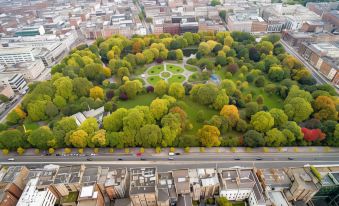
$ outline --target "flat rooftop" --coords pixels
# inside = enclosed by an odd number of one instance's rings
[[[156,180],[156,168],[131,168],[130,171],[130,195],[142,194],[147,193],[153,193],[155,192]]]

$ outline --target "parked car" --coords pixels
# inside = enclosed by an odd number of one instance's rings
[[[92,161],[94,159],[91,158],[87,158],[87,161]]]
[[[15,161],[15,159],[13,158],[8,158],[8,161]]]
[[[257,157],[256,160],[262,160],[264,158],[260,157]]]
[[[288,160],[294,160],[294,158],[292,157],[288,157]]]
[[[176,154],[172,152],[169,152],[168,155],[170,156],[174,156]]]
[[[168,160],[174,160],[174,158],[173,157],[169,157]]]
[[[241,160],[239,159],[241,158],[238,157],[234,158],[234,160]]]

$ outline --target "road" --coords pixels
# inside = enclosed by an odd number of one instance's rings
[[[8,113],[14,108],[21,103],[23,96],[23,95],[18,94],[18,99],[7,108],[0,116],[0,122],[4,122],[6,118]]]
[[[339,153],[317,153],[313,155],[309,155],[309,153],[282,154],[268,153],[259,153],[255,155],[249,153],[239,154],[220,154],[214,153],[201,155],[197,154],[184,154],[174,156],[174,160],[168,160],[169,155],[160,155],[156,154],[152,155],[143,155],[144,160],[131,154],[90,156],[92,157],[82,156],[15,156],[15,162],[6,161],[12,156],[1,156],[0,159],[1,164],[8,165],[27,165],[31,167],[40,167],[46,164],[56,164],[71,165],[75,164],[98,165],[109,165],[116,168],[121,167],[131,168],[136,167],[145,167],[156,166],[159,171],[167,171],[172,169],[187,168],[196,168],[201,167],[205,168],[210,167],[234,167],[234,166],[267,168],[271,167],[276,168],[302,166],[307,164],[316,165],[339,165]],[[87,158],[91,158],[93,161],[87,161]],[[293,160],[289,160],[288,157],[293,158]],[[260,160],[256,159],[259,157],[263,159]],[[239,158],[239,160],[234,159]]]
[[[146,34],[150,34],[152,33],[145,20],[145,18],[139,20],[141,20],[141,22],[145,28],[146,30]],[[137,8],[139,12],[139,13],[143,13],[142,12],[141,6],[139,1],[137,0],[136,3],[136,5],[135,5]]]

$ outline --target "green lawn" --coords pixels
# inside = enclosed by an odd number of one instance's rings
[[[187,132],[195,135],[197,131],[197,130],[201,128],[203,124],[204,123],[197,122],[198,117],[198,113],[200,110],[204,111],[204,118],[207,120],[211,118],[214,115],[218,114],[218,111],[212,109],[205,105],[202,105],[192,100],[187,96],[186,96],[183,101],[184,102],[186,106],[184,109],[186,112],[189,119],[193,126],[193,129]]]
[[[256,97],[260,95],[262,95],[264,99],[264,105],[266,105],[269,109],[274,108],[279,108],[281,109],[283,105],[283,100],[278,96],[274,94],[269,94],[264,91],[263,88],[259,88],[251,84],[250,83],[248,91],[249,90],[251,90],[255,94],[253,97],[254,102],[256,98]]]
[[[184,69],[182,67],[175,65],[167,64],[166,66],[166,70],[172,72],[174,74],[176,74],[184,72]]]
[[[171,74],[168,72],[162,72],[160,75],[161,77],[166,78],[170,77]]]
[[[151,75],[160,74],[160,72],[164,71],[164,66],[162,63],[161,65],[157,65],[150,68],[147,72],[150,76]]]
[[[151,76],[147,78],[147,80],[150,84],[155,85],[158,81],[162,80],[162,78],[158,76]]]
[[[78,196],[78,192],[70,192],[68,196],[64,197],[61,198],[60,202],[63,203],[68,203],[77,201]]]
[[[132,108],[139,105],[145,105],[149,106],[152,101],[152,100],[156,98],[156,95],[153,93],[146,93],[148,94],[144,94],[138,95],[133,99],[125,101],[118,101],[117,104],[119,108]]]
[[[193,74],[189,76],[188,81],[191,82],[202,81],[202,77],[200,73],[197,72],[193,73]]]
[[[28,131],[29,130],[34,130],[39,128],[40,126],[36,123],[25,123],[24,125],[26,130]]]
[[[180,74],[175,74],[177,75],[173,75],[170,79],[169,77],[168,82],[170,84],[176,82],[182,83],[182,82],[186,80],[186,77],[185,76]]]
[[[195,67],[190,65],[185,65],[185,69],[187,69],[188,71],[195,72],[199,70]]]

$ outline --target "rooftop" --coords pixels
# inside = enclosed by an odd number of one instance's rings
[[[258,176],[262,181],[265,186],[274,187],[289,187],[291,183],[291,182],[289,178],[286,173],[282,170],[270,168],[265,168],[267,169],[258,169],[257,174]]]
[[[176,190],[178,194],[182,192],[180,191],[190,191],[190,185],[189,174],[188,169],[179,169],[177,170],[172,170],[172,173]]]
[[[126,178],[127,178],[127,170],[125,167],[124,169],[120,168],[119,169],[115,169],[108,171],[107,178],[104,185],[106,186],[104,187],[115,186],[120,185],[122,181]]]
[[[134,195],[148,193],[153,193],[155,192],[156,180],[156,168],[131,168],[130,171],[130,195]]]

